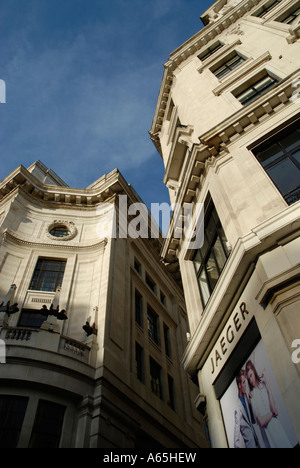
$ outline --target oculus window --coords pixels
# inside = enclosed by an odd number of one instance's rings
[[[264,169],[278,189],[288,204],[290,205],[300,200],[300,125],[299,121],[269,140],[258,147],[253,149],[252,151]]]

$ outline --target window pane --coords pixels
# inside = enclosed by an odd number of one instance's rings
[[[19,440],[19,438],[23,423],[28,402],[28,398],[11,396],[5,395],[0,395],[0,448],[16,448]]]
[[[300,165],[300,148],[299,150],[293,153],[292,156]],[[300,181],[299,182],[300,184]]]
[[[213,248],[215,256],[219,269],[219,271],[222,271],[226,262],[226,255],[225,255],[221,241],[218,237]]]
[[[213,253],[212,252],[210,256],[208,259],[206,266],[207,273],[209,278],[209,281],[212,291],[215,287],[219,277],[219,273],[215,260]]]
[[[279,157],[283,155],[283,152],[277,143],[268,148],[260,153],[259,152],[258,158],[260,162],[263,166],[265,166],[274,161]]]
[[[297,168],[293,162],[288,159],[284,159],[286,160],[282,161],[275,166],[269,169],[268,173],[276,185],[283,195],[288,193],[300,185],[300,172]]]
[[[29,448],[58,448],[59,446],[63,422],[65,410],[65,406],[46,401],[40,400],[38,406],[29,446]]]
[[[203,270],[198,280],[201,292],[202,300],[203,300],[203,304],[205,307],[210,297],[210,292],[207,279],[205,270]]]
[[[281,144],[287,151],[292,150],[300,146],[300,131],[298,130],[294,132],[293,132],[289,135],[281,139]]]

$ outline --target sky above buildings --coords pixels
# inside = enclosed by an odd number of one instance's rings
[[[85,188],[105,173],[117,168],[148,205],[169,200],[167,191],[163,184],[164,170],[163,163],[148,134],[152,123],[163,73],[163,64],[168,60],[170,53],[199,31],[203,26],[199,17],[213,2],[208,0],[0,0],[0,78],[6,82],[6,104],[0,104],[0,144],[1,148],[0,181],[21,164],[26,167],[39,159],[48,167],[52,169],[71,187]]]

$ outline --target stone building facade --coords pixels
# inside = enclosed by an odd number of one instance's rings
[[[171,202],[181,206],[185,203],[202,206],[204,211],[203,242],[200,248],[194,249],[177,234],[181,227],[174,219],[162,250],[162,257],[167,265],[177,266],[181,273],[192,336],[183,357],[184,367],[199,384],[199,394],[196,404],[206,418],[213,447],[295,447],[300,439],[300,408],[297,397],[300,392],[300,320],[299,316],[300,296],[300,95],[300,2],[295,0],[218,0],[201,16],[204,28],[173,52],[166,65],[150,135],[164,162],[165,168],[164,182],[169,189]]]
[[[151,239],[124,235],[113,236],[113,229],[121,224],[119,199],[125,200],[126,206],[142,202],[117,170],[105,175],[86,189],[71,189],[54,173],[38,161],[29,168],[19,167],[0,184],[0,333],[2,356],[0,367],[0,446],[7,448],[41,447],[46,448],[154,448],[161,447],[174,448],[208,446],[203,419],[193,404],[198,389],[183,369],[180,360],[187,343],[188,322],[182,291],[160,260],[161,238]],[[129,222],[124,213],[123,228]]]

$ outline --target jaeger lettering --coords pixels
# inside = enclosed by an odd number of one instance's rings
[[[233,316],[232,323],[227,326],[226,330],[219,341],[211,358],[212,369],[211,373],[214,374],[219,365],[228,351],[229,346],[233,343],[241,332],[243,325],[247,319],[249,314],[247,307],[245,302],[240,304],[239,311]]]

